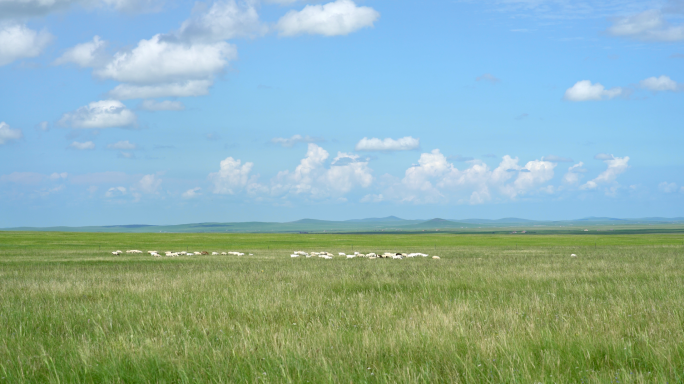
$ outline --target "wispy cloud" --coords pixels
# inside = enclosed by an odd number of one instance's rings
[[[325,141],[323,138],[319,137],[304,136],[296,134],[289,138],[283,138],[279,137],[271,139],[271,142],[277,144],[281,145],[283,147],[292,147],[299,143],[316,143]]]
[[[420,146],[420,142],[418,138],[414,138],[410,136],[397,139],[387,138],[383,139],[375,138],[367,138],[365,137],[358,142],[355,147],[355,151],[401,151],[418,149]]]

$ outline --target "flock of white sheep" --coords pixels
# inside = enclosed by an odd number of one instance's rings
[[[188,256],[203,255],[209,255],[210,253],[206,251],[197,251],[193,252],[179,251],[167,251],[163,252],[163,254],[157,251],[147,251],[147,253],[154,257],[160,257],[164,256],[169,257]],[[211,255],[228,255],[243,256],[246,254],[241,252],[229,251],[231,252],[211,252]],[[145,252],[138,250],[128,250],[124,253],[131,254],[141,254]],[[125,252],[118,250],[117,251],[110,252],[114,255],[120,255]],[[248,254],[251,256],[252,254]]]
[[[341,257],[345,257],[348,259],[359,257],[364,257],[370,259],[383,258],[400,259],[418,257],[428,257],[428,254],[420,253],[398,253],[386,252],[381,254],[379,253],[372,253],[363,254],[355,251],[354,254],[348,254],[340,252],[337,256]],[[313,257],[317,257],[325,259],[333,259],[334,255],[329,252],[312,252],[308,253],[303,251],[296,251],[291,254],[291,258],[296,258],[302,256],[308,258]],[[431,259],[440,259],[440,257],[435,255]]]

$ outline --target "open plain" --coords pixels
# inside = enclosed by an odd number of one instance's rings
[[[0,383],[31,382],[89,383],[100,382],[263,382],[267,383],[518,382],[634,382],[671,383],[684,381],[684,239],[682,234],[503,235],[423,234],[153,234],[0,232]],[[442,257],[402,259],[290,258],[295,250],[341,252],[422,252]],[[155,257],[145,254],[111,255],[113,250],[240,251],[246,255]]]

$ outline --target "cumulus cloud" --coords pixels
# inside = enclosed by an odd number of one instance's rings
[[[355,151],[397,151],[418,149],[420,145],[419,139],[408,136],[399,139],[385,138],[384,140],[377,138],[373,138],[369,139],[365,137],[356,144]]]
[[[142,177],[138,183],[138,189],[144,193],[149,194],[157,194],[158,190],[161,185],[162,181],[160,178],[153,174],[149,174]]]
[[[199,187],[195,187],[197,188],[190,189],[181,194],[182,198],[187,199],[191,199],[199,196],[202,193],[198,192],[202,189]]]
[[[136,125],[136,115],[130,110],[126,108],[124,104],[116,100],[104,100],[89,103],[87,106],[80,107],[74,112],[64,114],[59,121],[59,124],[66,127],[81,129],[97,129],[115,127],[128,127]]]
[[[178,111],[186,109],[182,102],[178,101],[174,101],[166,100],[162,101],[148,100],[144,100],[140,105],[140,109],[151,111]]]
[[[357,187],[365,188],[370,186],[373,181],[372,171],[368,166],[368,162],[362,159],[357,155],[339,152],[332,163],[337,164],[326,168],[325,163],[329,156],[327,151],[316,144],[310,143],[305,157],[293,171],[288,170],[280,172],[272,182],[271,193],[275,195],[282,195],[305,196],[315,199],[319,199],[342,196]]]
[[[641,81],[640,81],[639,85],[643,88],[656,92],[659,91],[677,91],[682,89],[683,87],[669,77],[664,75],[662,75],[658,77],[650,77]]]
[[[96,70],[95,75],[102,78],[115,80],[125,83],[118,86],[110,92],[111,96],[120,99],[143,98],[151,98],[171,96],[194,96],[206,94],[213,81],[214,77],[225,69],[229,62],[237,59],[237,51],[234,45],[223,42],[186,44],[168,39],[158,34],[147,40],[141,40],[135,48],[130,51],[122,51],[115,54],[113,59],[103,67]]]
[[[602,159],[607,166],[607,169],[600,174],[595,178],[582,185],[580,188],[587,190],[596,189],[599,185],[611,183],[616,180],[617,176],[625,172],[628,168],[629,157],[627,156],[621,158],[610,155],[610,159],[606,158]]]
[[[486,73],[482,75],[477,77],[476,80],[477,81],[487,81],[493,83],[497,83],[501,81],[501,80],[497,78],[493,75],[489,73]]]
[[[6,65],[16,60],[24,58],[30,58],[38,56],[43,50],[52,40],[52,35],[45,31],[37,32],[28,28],[24,25],[16,24],[7,24],[3,26],[0,24],[0,66]],[[0,4],[5,3],[0,0]]]
[[[91,141],[84,142],[80,142],[74,141],[68,146],[71,148],[77,150],[88,150],[95,149],[95,144]]]
[[[21,129],[13,129],[5,122],[0,122],[0,145],[4,145],[9,141],[22,139],[23,135]]]
[[[100,77],[124,82],[145,84],[164,83],[172,83],[195,79],[206,79],[221,71],[229,62],[237,57],[236,46],[223,42],[208,44],[178,44],[161,39],[161,35],[156,35],[148,40],[141,40],[135,48],[129,52],[117,52],[112,61],[102,68],[95,71],[96,75]]]
[[[662,11],[653,9],[625,17],[615,19],[612,26],[608,28],[607,32],[613,36],[624,37],[645,41],[655,41],[674,42],[684,40],[684,25],[671,25],[664,19]]]
[[[105,63],[107,58],[104,49],[106,45],[105,41],[101,40],[99,36],[94,36],[93,41],[79,44],[67,50],[62,56],[55,60],[56,65],[71,63],[75,64],[81,67],[94,67]]]
[[[373,27],[374,22],[380,17],[380,14],[372,8],[364,6],[359,7],[352,0],[336,0],[336,1],[321,5],[308,5],[300,11],[292,10],[285,14],[276,24],[276,28],[281,36],[292,36],[302,34],[317,34],[328,36],[346,35],[366,27]]]
[[[250,186],[258,186],[256,179],[259,177],[255,175],[249,176],[254,164],[250,162],[243,163],[240,159],[236,159],[229,157],[220,162],[220,169],[218,172],[209,174],[209,180],[214,184],[213,193],[218,194],[235,194],[245,189],[250,190]]]
[[[303,135],[296,134],[289,138],[279,138],[281,137],[271,139],[271,142],[277,144],[281,145],[283,147],[292,147],[298,143],[312,143],[321,142],[325,140],[319,137],[301,136]]]
[[[583,80],[579,81],[565,92],[564,99],[570,101],[593,101],[611,99],[623,94],[623,89],[620,87],[615,87],[607,90],[602,84],[598,83],[592,84],[590,80]]]
[[[389,186],[382,194],[387,198],[404,202],[421,203],[432,203],[447,202],[454,199],[461,203],[479,204],[495,199],[497,194],[506,199],[513,199],[534,191],[553,178],[556,163],[540,160],[531,161],[522,166],[518,164],[519,159],[504,155],[499,166],[493,169],[483,162],[475,160],[470,162],[469,168],[461,170],[448,162],[446,157],[437,149],[427,153],[422,153],[417,164],[407,169],[403,178]]]
[[[184,22],[179,30],[176,34],[181,40],[190,41],[198,41],[213,42],[231,39],[238,37],[254,37],[262,35],[266,33],[268,28],[260,22],[258,13],[254,6],[254,2],[243,3],[239,4],[233,0],[227,0],[214,2],[206,12],[195,12],[194,16]]]
[[[552,155],[548,155],[541,158],[545,161],[556,162],[572,162],[574,161],[570,158],[560,156]]]
[[[112,144],[108,144],[107,147],[108,149],[125,150],[134,150],[138,148],[137,145],[126,140],[127,141],[120,141]]]

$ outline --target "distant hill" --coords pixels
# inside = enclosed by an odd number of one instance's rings
[[[680,224],[684,225],[684,218],[667,218],[655,217],[632,219],[619,219],[607,217],[590,217],[577,220],[551,221],[539,221],[517,218],[449,220],[438,218],[427,220],[407,220],[392,216],[381,218],[372,218],[337,221],[306,219],[283,223],[273,222],[230,222],[226,223],[216,222],[194,223],[175,225],[150,225],[142,224],[70,227],[62,226],[38,228],[34,227],[24,227],[0,229],[6,231],[52,231],[75,232],[172,233],[355,233],[396,232],[420,232],[432,230],[473,233],[496,230],[503,232],[526,229],[564,231],[572,232],[589,227],[597,228],[624,229],[630,226],[641,226],[647,228]]]
[[[358,219],[346,220],[346,222],[394,222],[413,221],[421,221],[419,220],[407,220],[399,218],[395,216],[387,216],[389,217],[379,218],[374,218]]]

